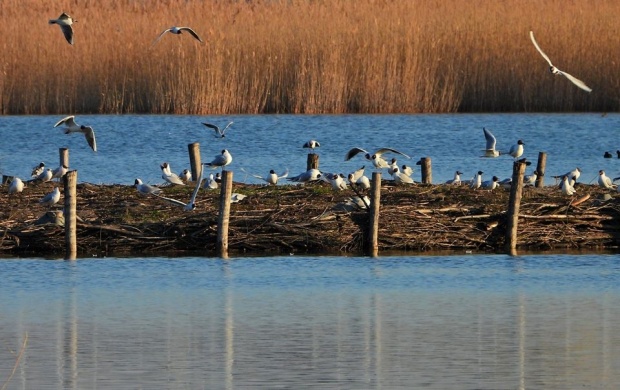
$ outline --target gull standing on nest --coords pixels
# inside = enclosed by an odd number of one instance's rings
[[[97,151],[95,134],[93,128],[89,126],[79,125],[75,122],[73,114],[72,116],[68,116],[62,119],[55,124],[54,128],[64,124],[65,126],[64,130],[63,130],[65,134],[76,133],[82,133],[91,148],[95,152]]]
[[[157,39],[155,40],[151,46],[154,46],[162,37],[165,33],[170,32],[170,33],[180,35],[184,31],[186,31],[191,35],[197,40],[203,44],[203,40],[198,36],[196,32],[189,27],[178,27],[174,26],[172,27],[167,29],[161,32]]]
[[[66,14],[67,13],[63,13],[56,19],[50,19],[48,24],[58,24],[66,39],[69,44],[73,45],[73,32],[72,25],[74,21],[70,15]]]

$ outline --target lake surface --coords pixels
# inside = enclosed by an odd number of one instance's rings
[[[547,176],[563,174],[579,166],[583,172],[580,181],[587,183],[597,178],[599,169],[604,169],[610,177],[620,176],[620,158],[606,159],[602,157],[605,151],[615,152],[620,146],[617,135],[620,128],[620,114],[483,114],[409,115],[240,115],[218,116],[134,115],[78,115],[75,120],[80,124],[92,125],[96,132],[98,152],[93,154],[81,134],[66,135],[52,126],[64,116],[0,116],[0,173],[28,178],[32,167],[42,161],[52,168],[58,167],[58,148],[69,147],[71,169],[78,169],[78,182],[132,184],[136,177],[155,185],[162,182],[160,164],[167,160],[174,171],[178,173],[189,166],[187,144],[200,142],[202,160],[208,162],[225,147],[233,154],[233,161],[228,169],[234,172],[234,180],[255,183],[260,182],[240,170],[264,176],[272,169],[280,173],[288,168],[292,176],[305,171],[308,150],[301,147],[309,139],[319,140],[320,167],[323,171],[348,173],[366,164],[369,177],[371,165],[360,155],[345,163],[344,157],[349,149],[356,146],[372,151],[384,147],[395,148],[411,156],[410,160],[399,157],[399,163],[413,165],[422,157],[431,157],[434,183],[440,183],[452,178],[456,169],[464,172],[463,178],[471,178],[479,169],[485,172],[485,180],[495,175],[503,179],[512,175],[512,158],[483,159],[479,157],[485,145],[482,127],[490,129],[497,138],[497,149],[506,151],[521,138],[525,144],[525,157],[535,164],[526,171],[534,171],[539,151],[547,152]],[[218,139],[200,122],[211,122],[223,127],[230,120],[235,121],[224,139]],[[417,168],[413,178],[420,181],[420,172]]]
[[[211,389],[280,388],[402,389],[421,388],[448,389],[615,389],[620,381],[620,257],[613,255],[546,255],[510,257],[505,255],[463,256],[322,257],[219,258],[184,258],[80,259],[76,261],[33,259],[0,259],[0,387],[8,379],[26,337],[25,349],[6,389]]]

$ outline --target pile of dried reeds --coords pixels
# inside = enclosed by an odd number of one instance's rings
[[[235,183],[234,191],[248,195],[243,201],[232,205],[229,232],[229,253],[362,253],[368,224],[368,212],[358,209],[343,209],[342,204],[347,198],[356,195],[351,191],[334,192],[325,183],[313,185],[268,187]],[[82,255],[112,255],[137,254],[160,255],[187,253],[215,254],[219,190],[202,192],[195,212],[188,212],[160,198],[140,195],[133,187],[116,185],[111,186],[80,184],[78,188],[78,252]],[[464,186],[430,185],[398,186],[385,182],[382,188],[379,236],[379,250],[425,251],[467,249],[489,251],[502,251],[505,237],[505,213],[508,203],[508,192],[502,189],[492,191],[474,190]],[[580,202],[564,196],[554,187],[526,188],[521,202],[518,245],[522,249],[586,248],[617,248],[620,223],[620,202],[614,198],[602,200],[605,191],[597,186],[581,185],[578,190]],[[0,196],[0,251],[12,254],[56,255],[64,253],[64,228],[56,220],[40,221],[47,214],[56,215],[37,203],[39,198],[51,189],[51,185],[29,186],[22,194],[12,198]],[[182,200],[189,198],[192,188],[188,187],[165,187],[166,196]]]

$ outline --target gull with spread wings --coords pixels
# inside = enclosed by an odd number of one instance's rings
[[[360,153],[365,153],[365,158],[373,163],[376,168],[388,168],[389,166],[388,162],[380,156],[386,153],[392,153],[399,154],[407,158],[411,158],[409,156],[395,149],[389,148],[383,148],[379,149],[372,154],[367,151],[363,149],[358,147],[354,147],[348,151],[345,157],[345,161],[349,160],[355,156]]]
[[[184,31],[186,31],[191,35],[197,40],[202,43],[203,41],[197,34],[196,32],[189,27],[178,27],[174,26],[172,27],[167,29],[161,32],[157,39],[155,40],[151,46],[151,47],[155,45],[162,37],[164,34],[169,32],[173,34],[180,35]]]
[[[54,126],[54,128],[64,124],[65,128],[63,130],[65,134],[76,133],[82,133],[91,148],[95,152],[97,151],[95,134],[93,128],[89,126],[79,125],[74,121],[74,116],[68,116],[58,121]]]

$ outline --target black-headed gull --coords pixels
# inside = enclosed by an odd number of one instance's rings
[[[279,175],[272,169],[266,177],[249,173],[252,176],[258,179],[262,180],[271,185],[277,185],[279,179],[282,179],[288,177],[289,172],[287,168],[283,173]],[[241,169],[242,171],[248,173],[242,167]]]
[[[411,158],[409,156],[395,149],[389,148],[383,148],[379,149],[372,154],[367,151],[363,149],[358,147],[354,147],[348,151],[345,157],[345,161],[349,160],[355,156],[360,153],[364,153],[365,158],[373,163],[376,168],[388,168],[389,164],[381,156],[386,153],[392,153],[399,154],[407,158]]]
[[[556,75],[559,74],[564,76],[574,84],[580,88],[588,92],[593,90],[584,83],[584,82],[565,72],[559,69],[553,65],[550,59],[542,50],[535,39],[532,31],[530,31],[530,38],[534,45],[537,50],[548,63],[549,65],[549,70],[551,73]]]
[[[535,185],[538,175],[538,173],[536,169],[532,174],[524,176],[524,186],[531,186]]]
[[[409,176],[402,172],[400,170],[398,167],[395,167],[393,171],[394,182],[397,184],[414,184],[414,180]]]
[[[479,170],[471,182],[470,187],[474,189],[477,189],[481,187],[482,183],[482,176],[484,172],[480,171]]]
[[[24,188],[24,184],[22,180],[18,177],[13,177],[13,178],[8,188],[8,193],[11,194],[20,193],[22,192]]]
[[[563,176],[562,179],[562,183],[561,181],[560,188],[561,190],[564,195],[572,195],[576,192],[574,188],[572,183],[569,180],[568,176]]]
[[[167,182],[174,185],[182,185],[184,186],[185,184],[180,178],[178,175],[172,172],[169,163],[165,162],[164,163],[160,165],[160,167],[162,171],[162,179],[163,179]]]
[[[89,126],[79,125],[75,122],[74,116],[68,116],[58,121],[54,126],[54,128],[64,124],[65,128],[63,130],[65,134],[76,133],[82,133],[91,148],[95,152],[97,151],[95,134],[93,128]]]
[[[525,145],[522,140],[518,140],[516,144],[511,147],[508,153],[510,155],[515,159],[518,159],[523,154],[524,150],[524,145]]]
[[[343,174],[333,173],[326,173],[320,177],[320,179],[330,184],[331,184],[333,190],[338,191],[344,190],[348,188]]]
[[[60,180],[68,171],[68,167],[67,166],[63,164],[53,170],[52,171],[52,179],[56,178]]]
[[[219,167],[223,167],[229,165],[232,161],[232,156],[227,149],[223,149],[220,154],[215,156],[215,157],[211,162],[207,163],[203,163],[203,165],[205,165],[212,169],[215,169]]]
[[[599,175],[598,182],[599,186],[605,188],[609,189],[613,189],[617,187],[617,186],[612,183],[612,179],[607,176],[606,175],[604,171],[605,170],[599,170]]]
[[[180,178],[180,179],[186,182],[188,182],[192,181],[192,177],[191,172],[189,169],[185,169],[178,175]]]
[[[183,203],[183,202],[175,199],[166,197],[156,194],[154,195],[173,204],[179,206],[183,207],[184,211],[193,211],[196,207],[195,201],[200,188],[202,183],[202,166],[199,169],[200,172],[196,181],[196,185],[193,191],[189,201],[187,203]]]
[[[51,181],[52,179],[53,174],[51,169],[50,168],[46,168],[36,177],[32,179],[27,181],[28,183],[32,182],[37,184]]]
[[[71,16],[63,12],[57,19],[50,19],[48,24],[57,24],[59,25],[64,36],[69,44],[73,45],[73,31],[72,26],[73,22],[77,22],[77,20],[74,21]]]
[[[172,27],[167,29],[161,32],[157,39],[155,40],[151,46],[155,45],[162,37],[165,33],[170,33],[180,35],[184,31],[186,31],[191,35],[197,40],[202,43],[203,41],[194,30],[189,27],[178,27],[174,26]]]
[[[60,199],[60,191],[58,187],[54,187],[53,191],[47,194],[41,199],[38,201],[43,205],[51,206],[57,203]]]
[[[578,167],[573,170],[561,175],[551,176],[555,179],[563,179],[564,176],[567,176],[569,181],[573,181],[573,183],[577,181],[581,174],[581,169]]]
[[[496,139],[494,135],[488,130],[485,128],[483,128],[483,132],[485,137],[486,143],[486,147],[484,151],[484,155],[481,157],[488,157],[492,158],[497,157],[500,155],[500,151],[496,149]]]
[[[492,179],[493,180],[489,180],[482,182],[480,187],[483,189],[490,190],[492,190],[498,187],[499,183],[499,179],[497,176],[493,176]]]
[[[218,188],[218,184],[212,173],[208,176],[210,177],[205,181],[204,186],[203,188],[208,189],[212,189],[210,190],[216,189]]]
[[[314,148],[320,147],[320,143],[318,141],[314,140],[310,140],[303,144],[303,148],[307,148],[311,149],[314,154]]]
[[[141,193],[142,194],[147,194],[145,195],[151,194],[155,195],[160,194],[162,190],[159,188],[142,182],[141,179],[137,178],[136,180],[135,178],[134,186],[136,187],[137,191]]]
[[[33,177],[33,178],[38,176],[44,171],[45,167],[45,163],[43,162],[42,162],[32,168],[31,177]]]
[[[231,121],[222,129],[221,130],[219,126],[208,123],[201,123],[205,126],[214,130],[215,134],[214,134],[216,138],[224,138],[227,130],[227,129],[235,122]]]
[[[287,178],[287,180],[295,182],[299,182],[303,183],[316,181],[320,179],[322,175],[320,171],[316,169],[310,169],[298,175],[293,177]]]
[[[231,196],[231,203],[237,203],[241,201],[247,197],[248,196],[243,194],[237,193],[232,193]]]
[[[461,184],[461,176],[463,173],[457,170],[454,175],[454,178],[450,180],[446,181],[446,183],[444,184],[459,185]]]

